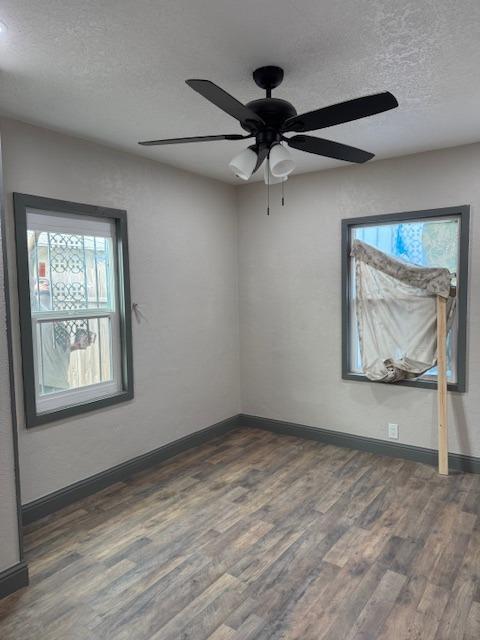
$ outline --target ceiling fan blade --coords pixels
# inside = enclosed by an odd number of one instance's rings
[[[253,136],[243,136],[239,134],[226,134],[224,135],[217,135],[205,136],[189,137],[165,139],[161,140],[142,141],[137,144],[145,146],[150,146],[165,145],[198,142],[214,141],[219,140],[237,140],[249,138]]]
[[[253,147],[257,154],[257,162],[255,167],[252,173],[252,175],[258,170],[264,161],[267,157],[269,152],[269,145],[266,145],[262,144],[257,147]]]
[[[283,126],[283,131],[296,131],[300,132],[316,130],[340,124],[376,114],[392,109],[398,106],[398,102],[391,92],[384,92],[343,102],[292,117],[286,120]]]
[[[210,81],[202,79],[190,79],[185,81],[190,87],[199,93],[208,100],[228,114],[236,119],[249,130],[256,130],[266,125],[263,119],[250,109],[244,105],[217,85]]]
[[[303,135],[297,135],[290,138],[284,138],[290,147],[306,152],[340,160],[357,163],[363,163],[374,157],[374,154],[363,150],[340,143],[321,138]]]

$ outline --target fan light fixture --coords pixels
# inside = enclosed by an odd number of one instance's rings
[[[271,149],[269,159],[270,171],[275,178],[282,178],[288,176],[293,170],[295,166],[290,154],[284,146],[280,144],[275,144]]]
[[[264,165],[264,180],[265,184],[270,185],[281,183],[287,181],[287,176],[277,177],[273,175],[270,169],[270,164],[267,158]]]
[[[237,177],[245,181],[249,179],[253,173],[257,163],[258,157],[257,153],[249,147],[233,158],[229,164],[230,168]]]

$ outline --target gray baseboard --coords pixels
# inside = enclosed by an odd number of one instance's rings
[[[270,419],[251,415],[240,414],[239,422],[242,426],[265,429],[277,433],[281,433],[311,439],[338,446],[376,453],[393,457],[401,458],[436,466],[438,461],[438,454],[437,450],[396,443],[320,428],[303,425],[286,421]],[[480,458],[454,453],[449,453],[449,466],[450,470],[480,473]]]
[[[139,456],[54,492],[22,506],[22,521],[24,526],[37,520],[96,492],[116,482],[125,480],[134,473],[156,465],[167,459],[225,433],[238,425],[238,416],[234,416],[225,420],[181,438],[145,454]]]
[[[116,482],[125,480],[134,473],[156,465],[186,450],[204,443],[212,438],[219,436],[238,426],[265,429],[273,432],[311,439],[334,445],[420,462],[437,466],[437,450],[430,449],[359,436],[327,429],[308,426],[290,422],[242,414],[230,418],[111,468],[26,504],[22,508],[22,519],[24,526],[37,520],[96,492]],[[480,473],[480,458],[452,453],[449,456],[449,467],[453,470]]]
[[[28,568],[26,563],[23,561],[5,570],[0,572],[0,599],[5,597],[18,590],[28,585],[29,581]]]

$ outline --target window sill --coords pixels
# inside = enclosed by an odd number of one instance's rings
[[[90,400],[57,410],[51,411],[47,413],[41,413],[26,416],[26,425],[27,429],[64,419],[114,405],[123,402],[133,399],[133,390],[127,389],[114,395],[101,397],[96,400]]]
[[[75,388],[76,389],[68,389],[51,394],[44,395],[37,399],[36,407],[38,415],[46,414],[50,414],[63,409],[91,403],[101,399],[106,399],[117,395],[123,391],[116,381],[108,381]]]
[[[362,374],[352,373],[342,373],[342,379],[360,382],[365,382],[373,384],[381,384],[391,386],[398,386],[411,387],[434,390],[438,389],[436,380],[404,380],[393,383],[379,382],[372,381]],[[463,393],[466,391],[465,386],[459,383],[448,383],[447,387],[449,391]]]

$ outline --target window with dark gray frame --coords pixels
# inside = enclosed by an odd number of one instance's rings
[[[355,311],[355,273],[350,255],[352,240],[359,239],[398,259],[426,267],[447,267],[453,275],[457,298],[456,316],[447,339],[447,364],[448,386],[450,390],[463,392],[466,388],[466,339],[469,227],[469,205],[428,210],[376,215],[342,220],[342,379],[369,381],[362,372]],[[432,369],[417,380],[402,381],[396,384],[436,389],[436,370]]]
[[[14,193],[14,207],[24,394],[27,428],[127,400],[133,397],[132,351],[127,230],[127,215],[125,211]]]

